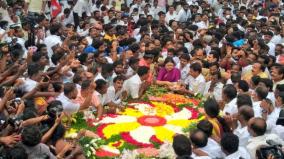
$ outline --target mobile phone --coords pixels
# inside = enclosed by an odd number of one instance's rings
[[[49,82],[50,78],[50,77],[46,75],[45,77],[44,75],[43,82]]]

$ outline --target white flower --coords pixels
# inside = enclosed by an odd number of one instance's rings
[[[162,158],[176,158],[175,152],[174,151],[172,147],[172,144],[168,142],[166,142],[160,146],[159,153],[159,157]]]
[[[90,149],[92,152],[93,153],[97,151],[92,147],[90,147]]]
[[[102,149],[106,151],[111,152],[115,154],[120,154],[120,151],[117,149],[116,148],[105,145],[101,146],[101,150]]]
[[[121,159],[136,159],[137,155],[138,155],[137,151],[133,150],[135,151],[127,150],[123,150],[121,157]]]
[[[91,151],[87,151],[86,153],[87,157],[89,157],[93,154],[92,153]]]
[[[121,115],[119,116],[118,116],[114,118],[110,117],[106,117],[101,120],[100,123],[105,123],[103,124],[110,123],[119,123],[132,122],[136,122],[137,120],[137,118],[130,116],[125,115]]]

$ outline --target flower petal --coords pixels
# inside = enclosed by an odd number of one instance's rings
[[[197,119],[187,120],[181,119],[179,120],[171,120],[167,122],[168,125],[172,125],[179,126],[184,128],[189,126],[189,124],[193,122],[197,122],[199,120]]]
[[[139,127],[140,125],[139,123],[135,122],[130,122],[128,123],[121,123],[111,124],[105,127],[102,131],[104,135],[107,139],[114,135],[115,135],[119,134],[123,132],[127,132],[135,129]]]
[[[131,137],[141,143],[151,144],[150,139],[154,134],[155,136],[155,132],[153,128],[148,126],[141,126],[136,129],[131,131],[130,132]]]
[[[173,137],[175,133],[175,132],[172,131],[167,129],[168,128],[166,128],[162,126],[158,127],[154,127],[153,129],[154,129],[156,133],[156,137],[160,140],[164,142],[165,141],[173,142],[171,141],[173,141]]]
[[[100,123],[105,123],[103,124],[112,123],[121,123],[136,122],[137,120],[138,119],[132,116],[120,115],[114,118],[110,117],[106,117],[101,120]]]
[[[163,126],[165,127],[165,128],[179,134],[180,134],[184,133],[182,131],[183,127],[174,125],[167,124]]]
[[[192,116],[192,112],[189,110],[185,108],[182,109],[182,110],[178,112],[171,115],[168,115],[164,117],[168,120],[167,121],[173,120],[186,119],[186,120],[191,118]]]

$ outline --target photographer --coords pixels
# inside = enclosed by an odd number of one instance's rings
[[[253,137],[248,141],[248,145],[246,147],[249,152],[252,159],[255,159],[256,157],[256,150],[262,145],[268,145],[267,142],[269,140],[276,142],[283,145],[284,143],[284,141],[274,134],[265,134],[267,127],[266,121],[262,118],[256,117],[251,119],[250,119],[248,123],[248,130],[250,134]]]
[[[56,159],[56,158],[50,151],[48,146],[40,142],[42,138],[42,136],[40,130],[38,126],[29,126],[24,128],[22,134],[21,133],[22,139],[21,144],[22,144],[26,151],[30,159],[31,158],[36,158],[41,157],[42,159],[44,155],[50,159]]]

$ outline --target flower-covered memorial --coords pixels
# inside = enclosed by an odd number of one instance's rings
[[[85,138],[81,139],[80,142],[88,158],[129,158],[127,159],[143,157],[159,158],[161,152],[160,148],[165,147],[166,144],[171,143],[175,134],[181,134],[186,133],[189,128],[196,124],[201,117],[202,116],[199,109],[200,100],[166,92],[160,93],[162,90],[157,91],[161,91],[157,93],[148,94],[147,98],[142,101],[127,103],[124,110],[114,114],[106,114],[100,121],[96,123],[80,114],[76,116],[77,121],[72,127],[66,135],[73,136],[79,129],[83,128],[88,129],[96,133],[100,137],[95,139]]]

